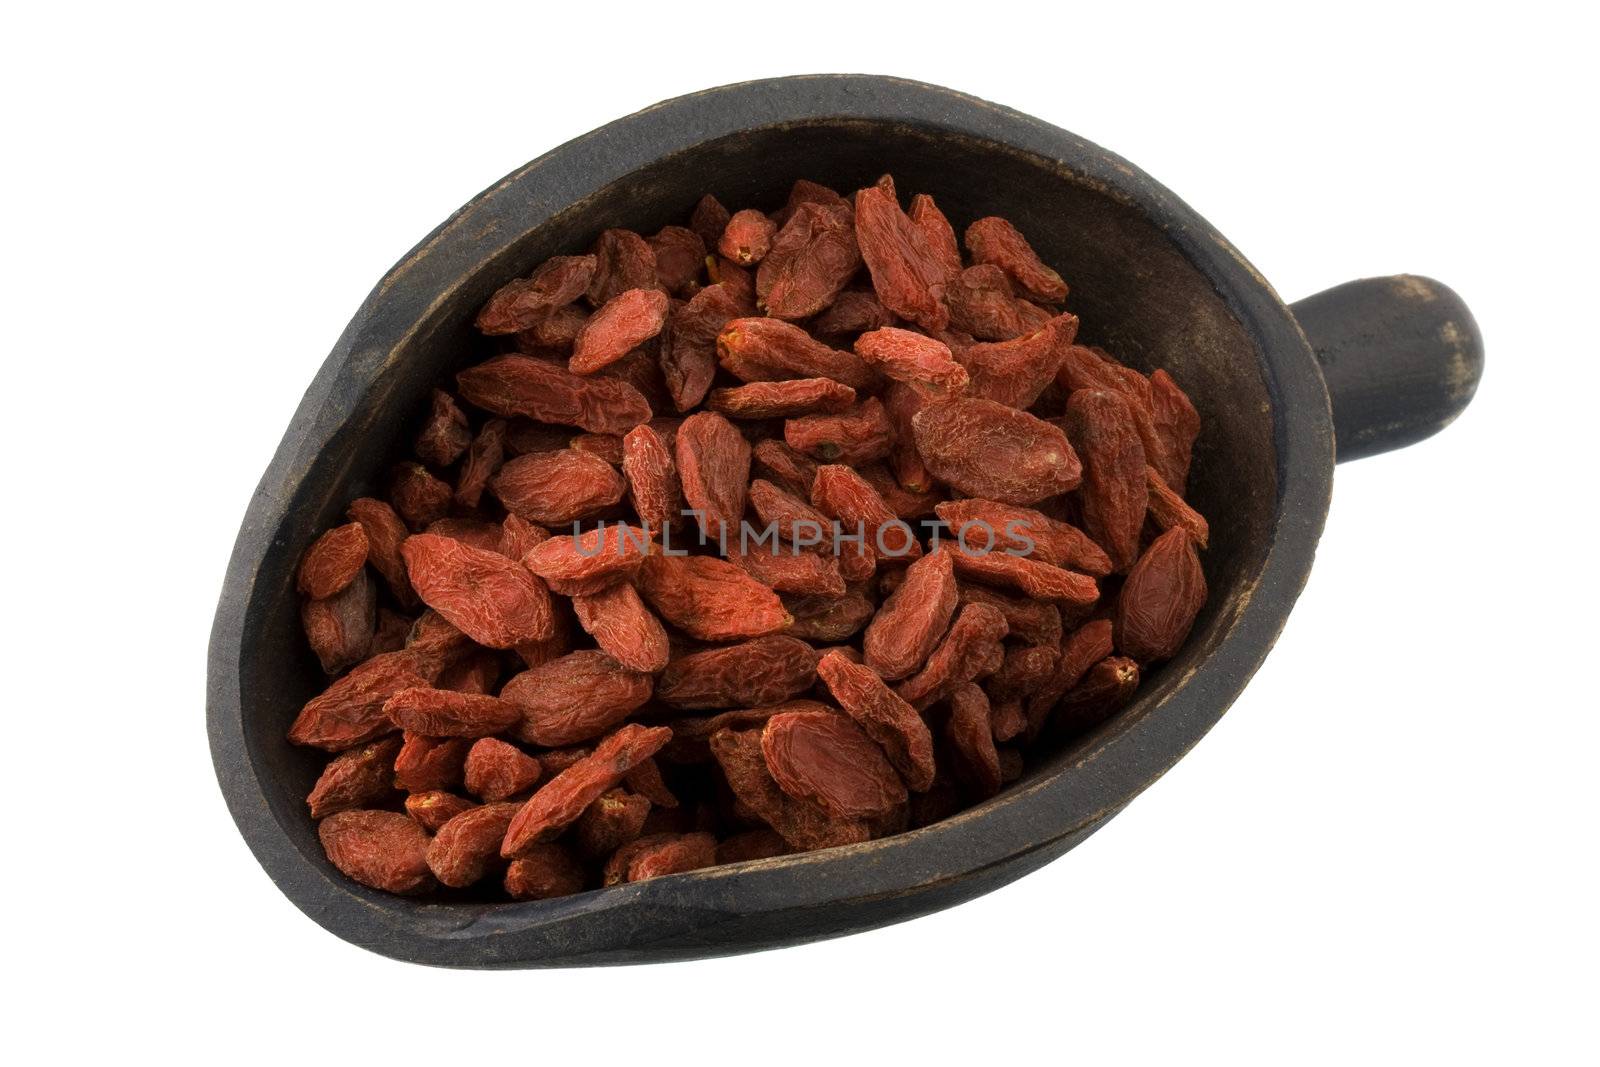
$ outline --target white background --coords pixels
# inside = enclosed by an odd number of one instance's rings
[[[1596,428],[1594,35],[1554,8],[1525,2],[1479,17],[1455,5],[1186,6],[1118,15],[1121,6],[805,4],[260,7],[13,7],[0,34],[3,140],[6,519],[6,891],[7,1046],[38,1058],[153,1053],[262,1062],[1000,1062],[1053,1056],[1075,1062],[1595,1062],[1595,874]],[[1439,277],[1466,297],[1487,337],[1488,371],[1472,409],[1439,438],[1341,469],[1316,569],[1280,643],[1245,695],[1199,748],[1094,839],[1041,872],[956,910],[862,936],[762,955],[663,967],[574,972],[452,973],[395,963],[337,941],[280,896],[236,834],[213,778],[203,725],[203,655],[237,521],[303,389],[371,284],[412,244],[479,189],[552,146],[664,97],[752,77],[819,71],[885,72],[946,84],[1060,124],[1131,159],[1195,206],[1291,300],[1353,277],[1408,271]]]

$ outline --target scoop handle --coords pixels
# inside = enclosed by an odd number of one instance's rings
[[[1290,305],[1320,363],[1332,404],[1339,463],[1401,448],[1431,436],[1453,421],[1471,401],[1481,377],[1484,360],[1482,337],[1470,312],[1455,291],[1430,278],[1410,274],[1350,281]]]

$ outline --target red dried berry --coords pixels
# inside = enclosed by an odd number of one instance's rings
[[[836,701],[884,751],[909,788],[920,793],[932,786],[935,770],[931,736],[919,713],[885,684],[876,672],[866,666],[853,663],[836,650],[822,657],[817,666],[818,674]]]
[[[425,860],[430,839],[424,830],[405,815],[395,812],[367,810],[350,810],[331,815],[319,825],[318,834],[329,861],[347,877],[372,888],[403,895],[418,894],[434,888],[434,879]]]
[[[650,555],[640,568],[638,582],[640,591],[662,617],[691,636],[704,641],[726,641],[762,636],[782,630],[791,621],[776,594],[727,561],[701,556]]]
[[[744,209],[733,214],[719,239],[717,247],[721,254],[744,266],[748,266],[759,262],[768,254],[777,229],[775,223],[762,212],[752,209]]]
[[[414,535],[401,546],[412,584],[423,601],[473,640],[490,648],[510,648],[523,642],[550,637],[554,631],[550,595],[545,586],[521,564],[493,552],[476,549],[453,539],[429,534]]]
[[[548,526],[560,526],[599,515],[622,500],[626,486],[621,474],[604,459],[571,448],[519,456],[507,462],[491,482],[492,492],[508,510],[532,522]]]
[[[968,371],[953,358],[949,347],[940,341],[920,333],[893,327],[885,327],[859,335],[854,344],[854,351],[876,370],[892,380],[918,386],[927,393],[944,396],[957,395],[967,388]]]
[[[504,731],[521,720],[523,711],[515,704],[488,695],[422,687],[402,689],[389,698],[384,711],[399,729],[429,737],[484,737]]]
[[[594,638],[599,648],[629,670],[646,673],[657,673],[667,666],[670,654],[669,638],[662,624],[650,611],[632,584],[625,581],[593,593],[573,595],[573,607],[580,626]]]
[[[398,736],[376,741],[340,754],[329,762],[306,799],[312,819],[321,819],[343,810],[374,807],[382,803],[393,791],[393,763],[400,750],[402,742]]]
[[[666,293],[652,289],[632,289],[620,293],[598,309],[587,321],[576,337],[568,368],[574,374],[587,375],[614,363],[646,341],[660,333],[665,323],[669,302]]]
[[[691,653],[672,660],[657,682],[655,698],[676,707],[693,709],[749,707],[781,703],[806,691],[815,683],[817,654],[806,642],[787,636],[768,636],[725,647]]]
[[[783,791],[773,777],[764,754],[761,730],[724,729],[715,732],[710,739],[710,749],[730,788],[741,804],[783,837],[792,848],[806,850],[863,842],[871,836],[865,822],[858,820],[836,820],[814,801],[793,796]]]
[[[519,355],[499,356],[457,374],[457,385],[462,396],[478,407],[500,416],[522,416],[540,422],[559,423],[598,433],[623,433],[652,417],[651,408],[644,395],[628,383],[614,377],[582,377],[552,363]]]
[[[1118,598],[1114,618],[1116,648],[1132,659],[1143,664],[1171,658],[1183,644],[1207,595],[1206,581],[1193,544],[1184,529],[1174,528],[1156,538],[1128,574]]]
[[[297,586],[302,594],[315,600],[332,596],[348,586],[360,572],[368,557],[368,538],[360,522],[352,522],[324,532],[305,553],[299,572]]]
[[[679,429],[675,444],[675,460],[685,502],[693,512],[705,539],[721,544],[737,543],[749,479],[751,448],[737,428],[720,415],[712,412],[699,412],[687,418]]]
[[[483,333],[494,335],[510,334],[533,327],[556,309],[575,300],[585,292],[597,267],[594,256],[558,256],[546,261],[529,277],[512,281],[496,292],[477,315],[476,326]]]
[[[654,755],[670,739],[671,731],[665,728],[628,724],[605,738],[591,754],[581,759],[539,788],[517,813],[507,831],[501,845],[501,856],[512,858],[553,837],[578,818],[591,803],[617,784],[633,767]]]
[[[933,475],[965,494],[1015,504],[1031,504],[1077,487],[1081,478],[1080,460],[1062,430],[1022,411],[985,399],[961,398],[929,404],[912,419],[918,453]]]
[[[1026,240],[1011,223],[1001,217],[991,216],[972,222],[965,234],[965,243],[975,262],[993,264],[1002,268],[1025,293],[1046,303],[1058,303],[1066,298],[1068,290],[1060,275],[1043,263]]]
[[[880,748],[853,720],[832,712],[786,712],[769,718],[761,734],[761,748],[773,780],[790,796],[815,802],[837,820],[872,819],[886,814],[907,801],[906,788]]]
[[[707,407],[731,418],[750,419],[778,418],[817,413],[838,413],[847,410],[855,403],[856,393],[850,387],[826,378],[812,378],[770,382],[756,382],[736,387],[713,390],[707,399]]]
[[[652,550],[651,534],[643,528],[614,523],[604,524],[580,534],[554,536],[534,547],[523,559],[524,565],[544,580],[552,591],[563,595],[574,596],[595,593],[629,579]]]
[[[1085,528],[1111,558],[1115,572],[1126,573],[1137,559],[1140,537],[1148,504],[1145,455],[1129,403],[1122,396],[1105,390],[1078,390],[1069,397],[1065,418],[1070,437],[1083,466],[1082,509]]]
[[[590,306],[600,307],[627,290],[655,288],[657,281],[657,268],[654,252],[644,238],[632,231],[620,229],[608,229],[601,234],[596,243],[594,254],[596,265],[586,293]]]

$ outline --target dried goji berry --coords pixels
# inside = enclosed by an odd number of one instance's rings
[[[539,761],[515,746],[494,738],[487,737],[474,742],[468,752],[464,766],[464,784],[467,791],[486,802],[496,802],[505,800],[532,787],[540,778],[542,771]]]
[[[506,833],[501,846],[502,857],[514,858],[555,835],[578,818],[593,801],[616,785],[634,766],[655,754],[670,739],[671,731],[665,728],[628,724],[606,737],[591,754],[581,759],[539,788],[517,813]]]
[[[536,453],[516,457],[505,464],[491,482],[492,492],[508,510],[532,522],[550,526],[559,526],[599,515],[622,499],[627,486],[620,473],[604,460],[591,454],[569,448],[557,451]]]
[[[382,709],[389,697],[402,689],[429,685],[429,680],[416,671],[413,659],[400,652],[374,657],[359,665],[306,703],[290,728],[288,738],[293,743],[338,752],[396,731]]]
[[[588,375],[615,362],[643,343],[659,334],[665,323],[669,302],[666,293],[652,289],[631,289],[620,293],[602,306],[589,318],[575,340],[568,368],[573,374]]]
[[[595,593],[624,581],[633,575],[652,548],[650,531],[621,523],[605,524],[579,534],[554,536],[534,547],[523,559],[524,565],[545,581],[551,590],[564,595],[573,596]]]
[[[508,558],[521,561],[534,547],[549,539],[551,535],[549,531],[512,513],[508,513],[501,525],[501,535],[497,551]]]
[[[472,742],[466,738],[433,738],[418,734],[407,734],[394,766],[396,788],[411,792],[428,792],[457,789],[462,785],[465,759]]]
[[[742,381],[751,382],[823,377],[831,378],[859,391],[872,390],[878,383],[877,376],[860,357],[851,352],[833,348],[813,338],[798,326],[775,319],[746,317],[729,320],[716,338],[717,357],[723,368]]]
[[[412,589],[399,546],[410,535],[404,523],[388,503],[374,498],[359,498],[351,503],[346,513],[348,518],[360,524],[365,535],[367,544],[367,559],[384,579],[391,593],[402,608],[411,609],[418,603],[415,593]]]
[[[510,648],[522,642],[550,637],[553,633],[552,606],[546,586],[519,563],[493,552],[476,549],[454,539],[422,533],[409,538],[401,547],[413,586],[423,601],[476,642],[492,648]]]
[[[930,248],[925,234],[901,209],[893,198],[877,187],[869,187],[858,192],[855,201],[855,226],[858,245],[879,299],[891,312],[928,330],[942,330],[949,324],[948,310],[935,290],[941,290],[945,279],[945,265]]]
[[[711,385],[717,368],[717,337],[726,323],[746,313],[747,309],[724,284],[714,284],[702,289],[687,302],[672,311],[659,346],[659,362],[668,392],[676,409],[682,413],[701,403]]]
[[[385,703],[385,712],[399,729],[429,737],[485,737],[505,730],[522,719],[522,710],[516,705],[493,696],[424,687],[415,687],[398,691]]]
[[[773,779],[790,796],[815,802],[837,820],[869,819],[886,814],[907,801],[906,787],[880,748],[855,721],[833,712],[786,712],[770,717],[761,733],[761,749]]]
[[[620,849],[607,864],[601,882],[608,885],[640,881],[671,874],[682,873],[712,865],[716,860],[716,838],[708,833],[699,832],[683,834],[662,834],[639,838]]]
[[[745,507],[751,457],[750,447],[733,423],[713,412],[701,412],[687,418],[679,429],[675,444],[675,460],[685,502],[693,512],[705,539],[722,544],[739,535],[739,526]]]
[[[422,893],[434,887],[434,879],[425,860],[430,838],[417,823],[400,813],[374,810],[351,810],[333,814],[319,823],[318,834],[329,861],[347,877],[372,888],[403,895]]]
[[[485,551],[499,552],[503,529],[501,525],[478,519],[454,516],[447,516],[430,524],[423,533],[448,537]]]
[[[833,302],[812,324],[813,331],[820,335],[855,334],[894,325],[897,320],[882,304],[875,292],[868,290],[846,290],[838,294]]]
[[[800,320],[812,316],[830,305],[859,268],[862,262],[848,209],[812,203],[799,205],[775,236],[770,251],[762,261],[756,277],[757,294],[770,316],[787,320]]]
[[[559,357],[561,353],[570,349],[589,317],[589,312],[574,303],[554,309],[547,315],[516,334],[517,351],[530,355]]]
[[[533,847],[508,864],[504,878],[504,887],[508,895],[517,900],[540,900],[573,894],[583,889],[585,880],[583,871],[567,850],[556,842]]]
[[[655,694],[659,700],[677,707],[694,709],[750,707],[780,703],[808,690],[816,680],[816,652],[804,641],[785,636],[768,636],[725,647],[690,653],[671,660],[658,681]]]
[[[1135,661],[1144,664],[1172,657],[1185,640],[1206,597],[1206,583],[1195,548],[1186,531],[1175,527],[1155,539],[1130,571],[1118,597],[1114,618],[1116,648]]]
[[[1029,698],[1027,705],[1029,737],[1037,735],[1064,695],[1078,685],[1090,668],[1113,652],[1113,626],[1109,620],[1099,619],[1087,622],[1064,638],[1055,668],[1049,680]]]
[[[1041,644],[1053,648],[1059,646],[1063,635],[1062,612],[1053,604],[1009,596],[977,583],[958,581],[960,604],[977,603],[986,604],[1001,612],[1007,623],[1009,636],[1030,644]]]
[[[936,514],[949,526],[950,536],[969,549],[1017,553],[1043,563],[1072,568],[1095,577],[1102,577],[1112,572],[1111,561],[1102,549],[1084,533],[1067,523],[1051,518],[1036,510],[977,498],[967,498],[962,500],[942,502],[935,506]]]
[[[614,788],[601,795],[588,806],[576,821],[573,828],[574,844],[580,854],[590,860],[605,858],[641,834],[651,806],[647,798],[620,788]]]
[[[1122,396],[1105,390],[1078,390],[1069,397],[1065,418],[1068,432],[1083,466],[1082,509],[1086,531],[1103,547],[1118,573],[1126,573],[1137,558],[1141,532],[1149,501],[1145,474],[1146,458],[1129,403]]]
[[[599,308],[626,290],[654,288],[657,283],[656,257],[648,242],[636,232],[622,229],[607,229],[597,240],[594,253],[595,268],[585,296],[591,306]]]
[[[781,594],[833,597],[843,596],[846,591],[846,583],[837,560],[814,553],[782,548],[751,547],[747,548],[730,548],[729,559],[758,581]]]
[[[986,657],[996,650],[1009,631],[1004,616],[994,607],[978,603],[970,603],[960,608],[955,620],[920,671],[898,686],[894,692],[905,702],[921,707],[940,699],[962,683],[974,680],[982,674]]]
[[[641,592],[662,617],[694,638],[707,641],[726,641],[761,636],[783,630],[791,620],[775,593],[726,561],[703,556],[688,557],[662,554],[648,557],[639,570],[638,585]]]
[[[1147,465],[1146,470],[1146,483],[1149,495],[1148,502],[1148,513],[1151,520],[1163,531],[1181,527],[1198,548],[1206,548],[1209,538],[1209,525],[1204,517],[1186,503],[1155,468]]]
[[[776,224],[762,212],[752,209],[744,209],[733,214],[718,241],[718,252],[742,265],[747,266],[760,262],[770,250],[776,231]]]
[[[1156,468],[1167,485],[1180,495],[1185,491],[1193,446],[1200,429],[1200,419],[1191,401],[1164,369],[1157,369],[1150,376],[1150,398],[1154,429],[1163,446],[1159,453],[1160,464]]]
[[[713,390],[707,399],[707,407],[732,418],[761,419],[819,413],[838,413],[847,410],[855,403],[856,392],[848,386],[827,378],[811,378],[771,382],[756,382],[734,387]]]
[[[753,463],[756,469],[774,484],[788,493],[809,500],[818,465],[806,456],[780,441],[768,439],[756,442],[753,448]]]
[[[668,291],[676,294],[685,292],[694,285],[704,267],[707,245],[694,229],[669,224],[648,239],[655,261],[657,283]]]
[[[785,420],[784,439],[789,446],[819,461],[860,466],[886,458],[895,444],[894,431],[880,399],[869,397],[856,407],[841,414],[811,415]]]
[[[376,807],[389,797],[393,790],[393,763],[400,750],[402,742],[398,736],[379,740],[342,753],[330,761],[318,779],[306,800],[312,819],[321,819],[336,812],[350,809]]]
[[[351,522],[327,531],[317,538],[304,555],[298,577],[297,587],[303,595],[315,599],[330,597],[346,587],[360,572],[367,559],[369,540],[360,522]]]
[[[574,595],[573,607],[580,625],[594,638],[601,649],[629,670],[650,673],[661,671],[667,665],[670,653],[669,639],[661,623],[650,611],[631,583],[624,581],[593,593]]]
[[[375,584],[363,569],[350,584],[334,595],[320,600],[306,600],[302,606],[302,625],[309,644],[327,674],[336,674],[366,658],[371,650],[376,621]]]
[[[518,355],[501,355],[457,374],[457,385],[462,396],[477,407],[500,416],[521,416],[538,421],[574,426],[593,432],[623,433],[651,417],[651,408],[643,394],[623,380],[609,377],[576,375],[553,363]]]
[[[950,312],[952,326],[984,341],[1001,341],[1016,338],[1031,332],[1020,303],[1015,297],[1010,283],[1004,271],[991,264],[979,264],[967,268],[952,278],[946,287],[945,296]]]
[[[436,389],[432,392],[431,410],[414,444],[416,455],[432,467],[446,467],[453,463],[470,445],[473,436],[467,418],[450,395],[442,390]]]
[[[1068,290],[1060,275],[1042,262],[1026,240],[1011,223],[1000,217],[990,216],[974,221],[965,232],[965,243],[975,262],[993,264],[1002,268],[1015,283],[1029,295],[1048,303],[1058,303],[1066,298]]]
[[[842,544],[845,535],[860,539],[862,554],[869,559],[892,558],[914,559],[923,554],[911,528],[891,510],[872,486],[847,465],[829,464],[819,468],[812,487],[812,503],[824,513],[839,521],[846,528],[838,535]]]
[[[412,530],[420,530],[447,514],[453,494],[450,486],[417,463],[405,460],[391,468],[387,482],[389,502]]]
[[[714,196],[706,193],[697,203],[692,212],[689,225],[708,249],[717,244],[731,217],[731,212]]]
[[[987,399],[1021,409],[1031,408],[1056,377],[1066,350],[1075,334],[1078,323],[1076,316],[1064,314],[1049,320],[1044,326],[1009,340],[976,343],[963,349],[958,358],[972,377],[968,395]]]
[[[1081,478],[1081,464],[1065,434],[1058,428],[1022,411],[982,398],[957,398],[927,405],[912,419],[917,448],[925,465],[937,477],[963,493],[1014,504],[1031,504],[1077,487]]]
[[[835,650],[822,657],[817,666],[819,676],[837,702],[883,750],[910,789],[920,792],[931,786],[935,771],[931,736],[919,713],[885,684],[872,668],[851,662]]]
[[[710,737],[710,748],[733,793],[750,812],[767,824],[795,849],[807,850],[866,841],[871,833],[861,820],[837,820],[814,801],[793,796],[783,791],[771,774],[763,751],[762,730],[721,729]]]
[[[956,687],[949,697],[950,714],[946,722],[945,734],[954,755],[957,774],[969,784],[978,796],[986,797],[998,792],[1002,784],[999,757],[995,747],[991,721],[992,711],[989,699],[979,687],[969,682]]]
[[[435,833],[452,818],[462,812],[477,806],[473,801],[442,790],[410,793],[403,804],[407,814],[429,833]]]
[[[1092,577],[1058,567],[1024,556],[1007,554],[1002,551],[968,551],[957,544],[952,553],[956,571],[964,577],[972,580],[1014,588],[1035,599],[1056,601],[1075,606],[1085,606],[1094,603],[1099,597],[1098,585]]]
[[[477,508],[483,490],[504,461],[508,423],[505,419],[494,418],[486,421],[470,444],[458,475],[453,497],[457,506],[465,508]]]
[[[499,846],[511,821],[522,805],[512,803],[488,803],[458,814],[442,826],[427,848],[426,859],[428,866],[440,883],[453,888],[465,888],[486,876],[499,859]]]
[[[550,747],[568,745],[600,736],[650,699],[653,679],[647,674],[627,669],[606,654],[595,650],[578,650],[512,677],[501,690],[502,699],[519,707],[521,718],[512,731],[523,742]]]
[[[923,234],[929,250],[944,268],[946,283],[962,270],[961,256],[952,226],[929,194],[919,193],[913,196],[908,214],[912,222]]]
[[[885,327],[859,335],[854,343],[854,351],[871,366],[890,379],[918,386],[930,394],[949,396],[961,393],[968,385],[968,371],[955,361],[948,346],[940,341],[920,333],[894,327]]]
[[[477,316],[476,325],[481,332],[493,335],[511,334],[532,327],[555,309],[572,302],[584,293],[595,273],[596,261],[594,256],[557,256],[546,261],[528,277],[507,283],[491,297]]]
[[[957,589],[950,553],[941,548],[912,563],[906,572],[904,582],[888,597],[867,629],[863,641],[866,663],[887,681],[906,677],[921,667],[948,627],[957,605]]]
[[[1104,722],[1131,699],[1138,686],[1140,674],[1138,666],[1133,660],[1120,656],[1110,656],[1093,665],[1081,681],[1063,697],[1058,706],[1058,717],[1063,727],[1071,732],[1080,732]]]
[[[681,492],[671,452],[661,435],[649,425],[640,425],[624,436],[622,470],[627,483],[630,500],[646,530],[660,535],[678,515],[681,505]]]

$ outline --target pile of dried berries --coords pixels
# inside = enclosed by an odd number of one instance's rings
[[[1075,340],[1078,319],[1060,309],[1068,287],[1004,218],[980,218],[965,229],[965,263],[951,225],[927,194],[904,210],[888,177],[850,197],[802,180],[777,212],[730,211],[707,195],[688,221],[648,236],[608,229],[588,255],[558,256],[492,294],[476,322],[505,352],[457,374],[454,393],[436,390],[409,458],[391,469],[384,498],[362,498],[307,550],[298,578],[306,636],[333,683],[299,712],[288,738],[335,754],[307,799],[330,862],[361,884],[403,894],[497,882],[512,899],[542,898],[724,863],[868,840],[937,821],[1021,775],[1027,743],[1089,730],[1130,700],[1144,668],[1177,652],[1205,599],[1206,521],[1183,501],[1198,413],[1165,371],[1146,376]]]

